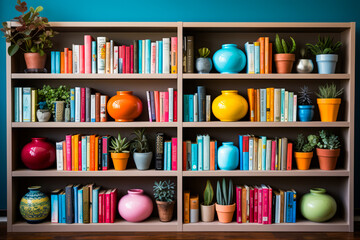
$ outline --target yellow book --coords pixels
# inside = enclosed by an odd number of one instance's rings
[[[95,169],[93,170],[98,171],[98,153],[99,149],[98,148],[98,144],[99,136],[96,136],[95,139]]]
[[[270,88],[270,121],[273,122],[274,122],[274,88]]]
[[[258,140],[258,149],[257,153],[258,159],[257,163],[258,167],[258,170],[262,170],[262,140],[260,137]]]
[[[79,134],[73,136],[74,138],[73,142],[74,146],[73,150],[74,154],[74,166],[73,170],[76,171],[80,170],[79,169],[79,146],[78,148],[79,140]]]
[[[266,88],[266,121],[269,122],[270,120],[270,88]]]
[[[36,122],[36,118],[37,104],[37,90],[32,90],[31,93],[31,120],[32,122]]]
[[[190,193],[189,191],[185,191],[184,194],[184,223],[190,223]]]
[[[90,136],[87,136],[87,150],[86,148],[87,152],[87,162],[86,167],[87,165],[87,171],[90,171]]]
[[[277,164],[276,167],[277,170],[280,170],[281,166],[281,147],[282,143],[281,142],[281,138],[279,138],[278,143],[278,154],[276,164]]]

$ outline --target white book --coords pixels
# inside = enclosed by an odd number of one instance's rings
[[[23,104],[22,109],[19,109],[23,111],[23,122],[31,122],[31,88],[29,87],[24,87],[23,90],[23,94],[22,98]]]
[[[113,40],[110,40],[110,73],[114,73],[114,44]]]
[[[151,106],[151,102],[150,91],[146,91],[147,100],[148,108],[149,121],[152,122],[152,117]]]
[[[142,74],[145,74],[145,47],[146,43],[145,45],[145,40],[142,40]]]
[[[168,88],[169,96],[169,122],[173,122],[174,120],[174,108],[173,110],[174,103],[174,88]]]
[[[271,168],[271,158],[272,146],[272,142],[271,140],[267,140],[266,143],[266,170],[270,170]]]
[[[154,74],[155,72],[156,74],[156,42],[151,42],[151,48],[150,63],[151,61],[150,73]]]
[[[211,116],[211,95],[206,95],[206,121],[209,122],[210,122]]]
[[[81,101],[81,88],[79,87],[75,87],[75,122],[80,122],[80,117]]]
[[[76,70],[79,75],[80,73],[80,45],[76,45],[76,47],[75,45],[77,53],[76,58],[76,62],[77,62],[76,66]]]
[[[281,112],[281,90],[279,88],[275,88],[274,91],[274,121],[276,122],[280,122]]]
[[[262,171],[262,141],[261,136],[258,140],[258,149],[257,155],[258,157],[257,162],[258,168],[256,169],[260,171],[261,169]]]
[[[92,94],[91,97],[90,112],[91,122],[95,122],[96,121],[96,117],[95,104],[95,99],[96,99],[94,94]]]
[[[156,47],[155,62],[155,73],[159,73],[159,41],[156,41]]]
[[[87,162],[86,165],[87,171],[90,171],[90,154],[91,156],[90,151],[90,136],[86,136],[87,150],[86,148],[87,152],[86,154],[87,160],[86,158]],[[94,122],[95,120],[95,115],[94,117]]]
[[[100,74],[104,74],[105,72],[106,50],[106,47],[105,47],[107,39],[106,37],[97,37],[97,72]]]
[[[60,171],[64,170],[63,167],[63,142],[56,142],[56,156],[57,170]]]
[[[257,170],[258,168],[258,141],[256,137],[254,139],[253,153],[254,151],[253,156],[253,170]]]
[[[287,122],[288,122],[288,111],[289,113],[288,109],[289,110],[288,106],[289,102],[289,92],[287,91],[285,91],[285,97],[284,102],[285,106],[284,113],[284,121]]]
[[[163,38],[163,73],[170,73],[170,38]]]
[[[297,95],[294,95],[293,98],[293,122],[296,122],[297,120]]]
[[[18,88],[19,104],[19,109],[18,107],[19,115],[19,122],[23,122],[23,88],[21,87]]]
[[[119,59],[118,61],[119,53],[119,48],[118,46],[114,46],[114,59],[113,63],[114,65],[113,70],[114,68],[113,73],[117,73],[119,72],[118,69],[118,65]]]
[[[79,49],[79,45],[77,45],[73,44],[72,47],[73,51],[72,55],[73,59],[73,65],[72,69],[73,67],[73,72],[74,74],[78,74],[79,73],[78,70],[78,65],[79,65],[78,61]]]
[[[249,219],[250,209],[249,210],[250,202],[250,191],[249,186],[245,185],[244,186],[246,189],[246,213],[247,219],[246,223],[249,223]]]
[[[204,135],[203,138],[203,162],[204,160],[203,166],[203,170],[205,171],[209,171],[210,169],[210,136],[208,135]]]
[[[276,197],[276,202],[275,217],[275,223],[280,223],[280,213],[281,199],[279,194],[275,195]]]
[[[195,93],[193,98],[193,102],[194,118],[194,122],[198,122],[199,121],[198,118],[199,120],[198,115],[199,117],[198,108],[198,97],[197,93]]]
[[[254,154],[254,139],[255,138],[251,137],[249,139],[249,170],[254,170],[253,162]]]

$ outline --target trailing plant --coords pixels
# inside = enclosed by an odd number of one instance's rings
[[[210,50],[208,48],[204,47],[199,49],[198,50],[200,58],[207,58],[210,54]]]
[[[280,39],[279,35],[277,34],[276,33],[275,44],[275,48],[277,53],[279,54],[290,53],[290,54],[294,53],[296,49],[296,45],[295,41],[291,36],[290,38],[292,42],[292,46],[290,46],[290,44],[283,39]]]
[[[318,136],[314,135],[308,135],[306,139],[303,134],[299,134],[297,137],[295,148],[296,148],[296,152],[311,152],[317,146],[318,140]]]
[[[11,44],[8,49],[8,54],[12,56],[20,49],[26,53],[40,53],[41,57],[45,54],[44,49],[49,48],[53,46],[51,39],[58,33],[49,28],[50,26],[47,18],[38,16],[43,9],[42,5],[35,8],[30,7],[29,12],[26,1],[17,0],[17,4],[15,7],[15,9],[22,14],[14,18],[15,22],[19,24],[19,26],[15,28],[8,27],[7,21],[2,23],[3,27],[1,30],[3,32],[7,42]]]
[[[48,85],[44,85],[42,89],[38,89],[38,99],[39,103],[42,102],[46,102],[46,105],[44,109],[48,108],[51,113],[54,113],[54,105],[55,101],[64,101],[67,106],[70,102],[70,90],[67,86],[63,85],[62,85],[57,88],[53,88]]]
[[[344,88],[342,88],[338,90],[336,85],[333,82],[332,84],[320,85],[319,88],[319,92],[315,94],[320,98],[336,98],[343,94]]]
[[[154,196],[155,200],[163,202],[170,202],[174,201],[175,193],[175,183],[168,180],[166,181],[161,181],[157,182],[157,181],[154,182],[153,191]]]
[[[317,144],[317,147],[323,149],[336,149],[340,148],[341,144],[340,145],[339,137],[334,134],[330,134],[326,131],[325,130],[321,130],[319,133],[319,140]]]
[[[110,152],[115,153],[127,153],[129,152],[128,147],[129,149],[130,142],[126,140],[128,139],[126,137],[122,138],[121,137],[120,133],[118,133],[118,137],[117,138],[113,137],[111,139],[111,144],[110,148],[113,150],[110,150]]]
[[[227,188],[225,177],[224,179],[223,177],[222,184],[222,188],[220,185],[220,181],[217,181],[217,194],[216,196],[217,200],[217,204],[222,205],[232,205],[233,203],[233,183],[231,179],[229,180],[229,184]]]
[[[328,37],[330,36],[325,37],[321,37],[319,34],[318,38],[318,42],[315,45],[308,43],[306,45],[313,55],[326,54],[332,54],[339,50],[339,49],[342,45],[343,44],[339,41],[334,44],[333,42],[333,38]]]
[[[205,206],[209,206],[212,205],[214,194],[213,188],[210,181],[211,180],[207,180],[207,183],[203,194],[204,200],[204,204]]]
[[[130,147],[131,151],[134,152],[141,153],[145,153],[150,152],[147,138],[145,134],[145,129],[143,128],[144,129],[135,130],[133,134],[135,135],[135,138],[131,140]]]
[[[312,105],[311,95],[312,93],[313,92],[309,91],[308,85],[307,87],[306,85],[302,87],[298,93],[299,97],[298,96],[299,105]]]

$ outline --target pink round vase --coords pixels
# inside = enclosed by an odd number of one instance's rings
[[[32,138],[32,141],[24,146],[21,152],[21,159],[25,165],[27,167],[33,170],[38,170],[45,169],[50,167],[55,163],[56,155],[56,151],[54,146],[50,143],[46,141],[46,138]]]
[[[153,205],[152,200],[148,196],[144,194],[142,189],[130,189],[129,191],[128,189],[128,194],[122,197],[119,202],[118,207],[119,213],[121,217],[130,222],[140,222],[148,218],[151,214],[153,210]]]

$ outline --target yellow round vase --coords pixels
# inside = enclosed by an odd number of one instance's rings
[[[243,118],[247,114],[248,108],[248,104],[245,98],[240,95],[239,95],[237,90],[223,90],[221,95],[215,98],[212,104],[212,109],[214,116],[220,120],[221,121],[237,121]]]

